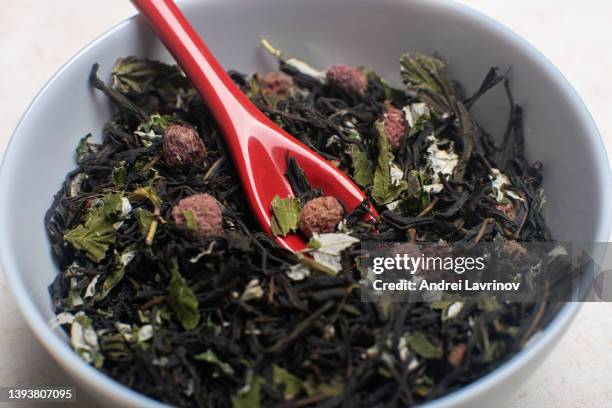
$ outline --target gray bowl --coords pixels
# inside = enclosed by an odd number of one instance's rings
[[[279,47],[320,67],[341,62],[369,66],[399,85],[397,58],[405,51],[438,52],[450,62],[451,73],[470,90],[475,90],[490,66],[513,67],[512,86],[516,99],[525,108],[528,157],[544,163],[547,199],[546,214],[553,233],[559,240],[591,242],[608,240],[611,216],[610,171],[601,139],[591,117],[570,85],[546,59],[517,35],[489,18],[454,2],[385,0],[262,0],[255,2],[231,0],[182,1],[181,7],[225,67],[248,72],[272,70],[276,64],[258,48],[258,39],[264,35]],[[51,329],[47,323],[54,315],[46,288],[58,271],[53,263],[43,223],[44,214],[66,173],[74,167],[74,149],[80,137],[91,131],[99,137],[103,123],[111,117],[110,106],[103,96],[88,87],[87,79],[91,65],[97,61],[102,67],[101,75],[105,78],[117,57],[131,55],[170,60],[168,55],[140,18],[132,18],[109,31],[72,58],[42,89],[22,118],[6,151],[0,174],[0,257],[5,274],[23,315],[40,341],[75,380],[103,403],[112,406],[155,406],[160,404],[120,385],[83,362],[70,348],[63,333]],[[557,342],[578,310],[578,303],[568,303],[539,337],[504,365],[477,381],[427,405],[433,407],[496,406],[530,375]],[[500,89],[480,100],[474,110],[477,117],[492,134],[500,135],[504,129],[508,107]]]

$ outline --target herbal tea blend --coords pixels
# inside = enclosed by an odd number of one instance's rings
[[[308,181],[296,161],[289,156],[287,176],[295,197],[275,197],[271,204],[274,235],[301,234],[310,242],[307,250],[297,255],[284,250],[255,224],[216,124],[190,83],[176,66],[130,57],[118,59],[108,86],[97,75],[98,65],[93,66],[89,83],[110,98],[117,114],[104,126],[102,143],[93,143],[87,134],[76,147],[77,168],[68,174],[44,220],[61,272],[49,288],[57,314],[55,323],[64,328],[75,351],[88,363],[132,389],[169,404],[190,407],[410,406],[443,395],[483,376],[522,349],[528,339],[554,316],[560,304],[506,303],[487,297],[472,301],[420,303],[366,303],[360,297],[361,274],[356,259],[362,242],[495,242],[508,251],[521,251],[521,242],[553,241],[542,216],[541,163],[529,164],[523,154],[522,110],[512,99],[507,76],[492,68],[472,95],[447,76],[445,63],[440,57],[409,53],[401,56],[399,67],[404,86],[397,90],[370,70],[339,64],[321,72],[296,58],[288,58],[264,40],[262,45],[278,59],[281,72],[249,76],[231,72],[232,78],[261,110],[291,134],[337,166],[362,187],[382,217],[377,225],[361,221],[367,206],[348,212],[336,198],[326,196]],[[486,91],[503,83],[508,95],[511,116],[499,146],[469,111]]]

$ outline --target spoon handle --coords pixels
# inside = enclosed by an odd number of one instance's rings
[[[265,124],[268,120],[239,89],[201,39],[195,30],[172,0],[132,0],[133,4],[148,21],[155,32],[192,82],[224,133],[226,140],[230,145],[236,142],[241,142],[240,137],[246,133],[240,131],[253,122],[253,117]]]

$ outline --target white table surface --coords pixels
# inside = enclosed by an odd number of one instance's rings
[[[0,18],[0,155],[4,152],[7,142],[23,111],[48,78],[66,61],[82,47],[112,26],[133,14],[134,10],[127,0],[107,0],[98,2],[78,0],[2,0]],[[584,0],[579,2],[567,0],[464,0],[463,2],[502,22],[523,36],[540,50],[562,71],[584,100],[596,120],[603,135],[608,152],[612,151],[612,38],[612,0]],[[612,304],[584,304],[567,333],[546,361],[523,386],[516,390],[515,396],[503,407],[599,407],[612,406],[612,371],[609,364],[612,354]],[[72,383],[38,343],[21,317],[7,286],[4,276],[0,273],[0,386]],[[93,406],[84,391],[79,389],[78,406]]]

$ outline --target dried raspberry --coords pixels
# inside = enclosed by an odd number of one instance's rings
[[[466,351],[466,346],[464,343],[460,343],[452,348],[449,353],[447,358],[449,363],[455,368],[459,366],[463,359]]]
[[[383,124],[386,137],[393,151],[397,151],[405,134],[405,117],[402,111],[392,106],[391,101],[385,101],[385,108],[383,114]]]
[[[191,211],[195,219],[197,230],[202,236],[215,235],[219,234],[223,231],[222,222],[222,212],[220,207],[215,198],[207,194],[198,194],[184,198],[177,203],[172,210],[171,214],[175,223],[183,227],[188,227],[188,222],[185,216],[185,211]]]
[[[293,81],[291,77],[285,74],[278,72],[272,72],[259,79],[259,85],[263,94],[268,97],[272,96],[276,99],[284,99],[288,97],[293,86]]]
[[[515,260],[519,260],[527,254],[527,249],[519,243],[514,240],[509,240],[505,242],[504,247],[505,251]]]
[[[342,64],[338,65],[334,65],[327,70],[326,77],[328,82],[333,85],[343,89],[346,91],[363,96],[367,86],[367,79],[364,73],[357,68],[347,65]]]
[[[344,211],[343,207],[337,199],[330,196],[326,196],[313,199],[307,202],[304,206],[300,215],[299,228],[302,233],[310,238],[314,233],[327,233],[334,232],[337,225],[343,217]]]
[[[166,163],[171,166],[183,166],[193,164],[199,164],[203,163],[205,157],[206,151],[203,141],[199,136],[196,130],[190,127],[178,124],[171,124],[165,129],[165,133],[162,147],[163,153],[163,157]]]
[[[497,204],[496,209],[500,211],[511,221],[515,221],[517,214],[517,208],[511,203],[507,203],[509,204],[498,205]]]

